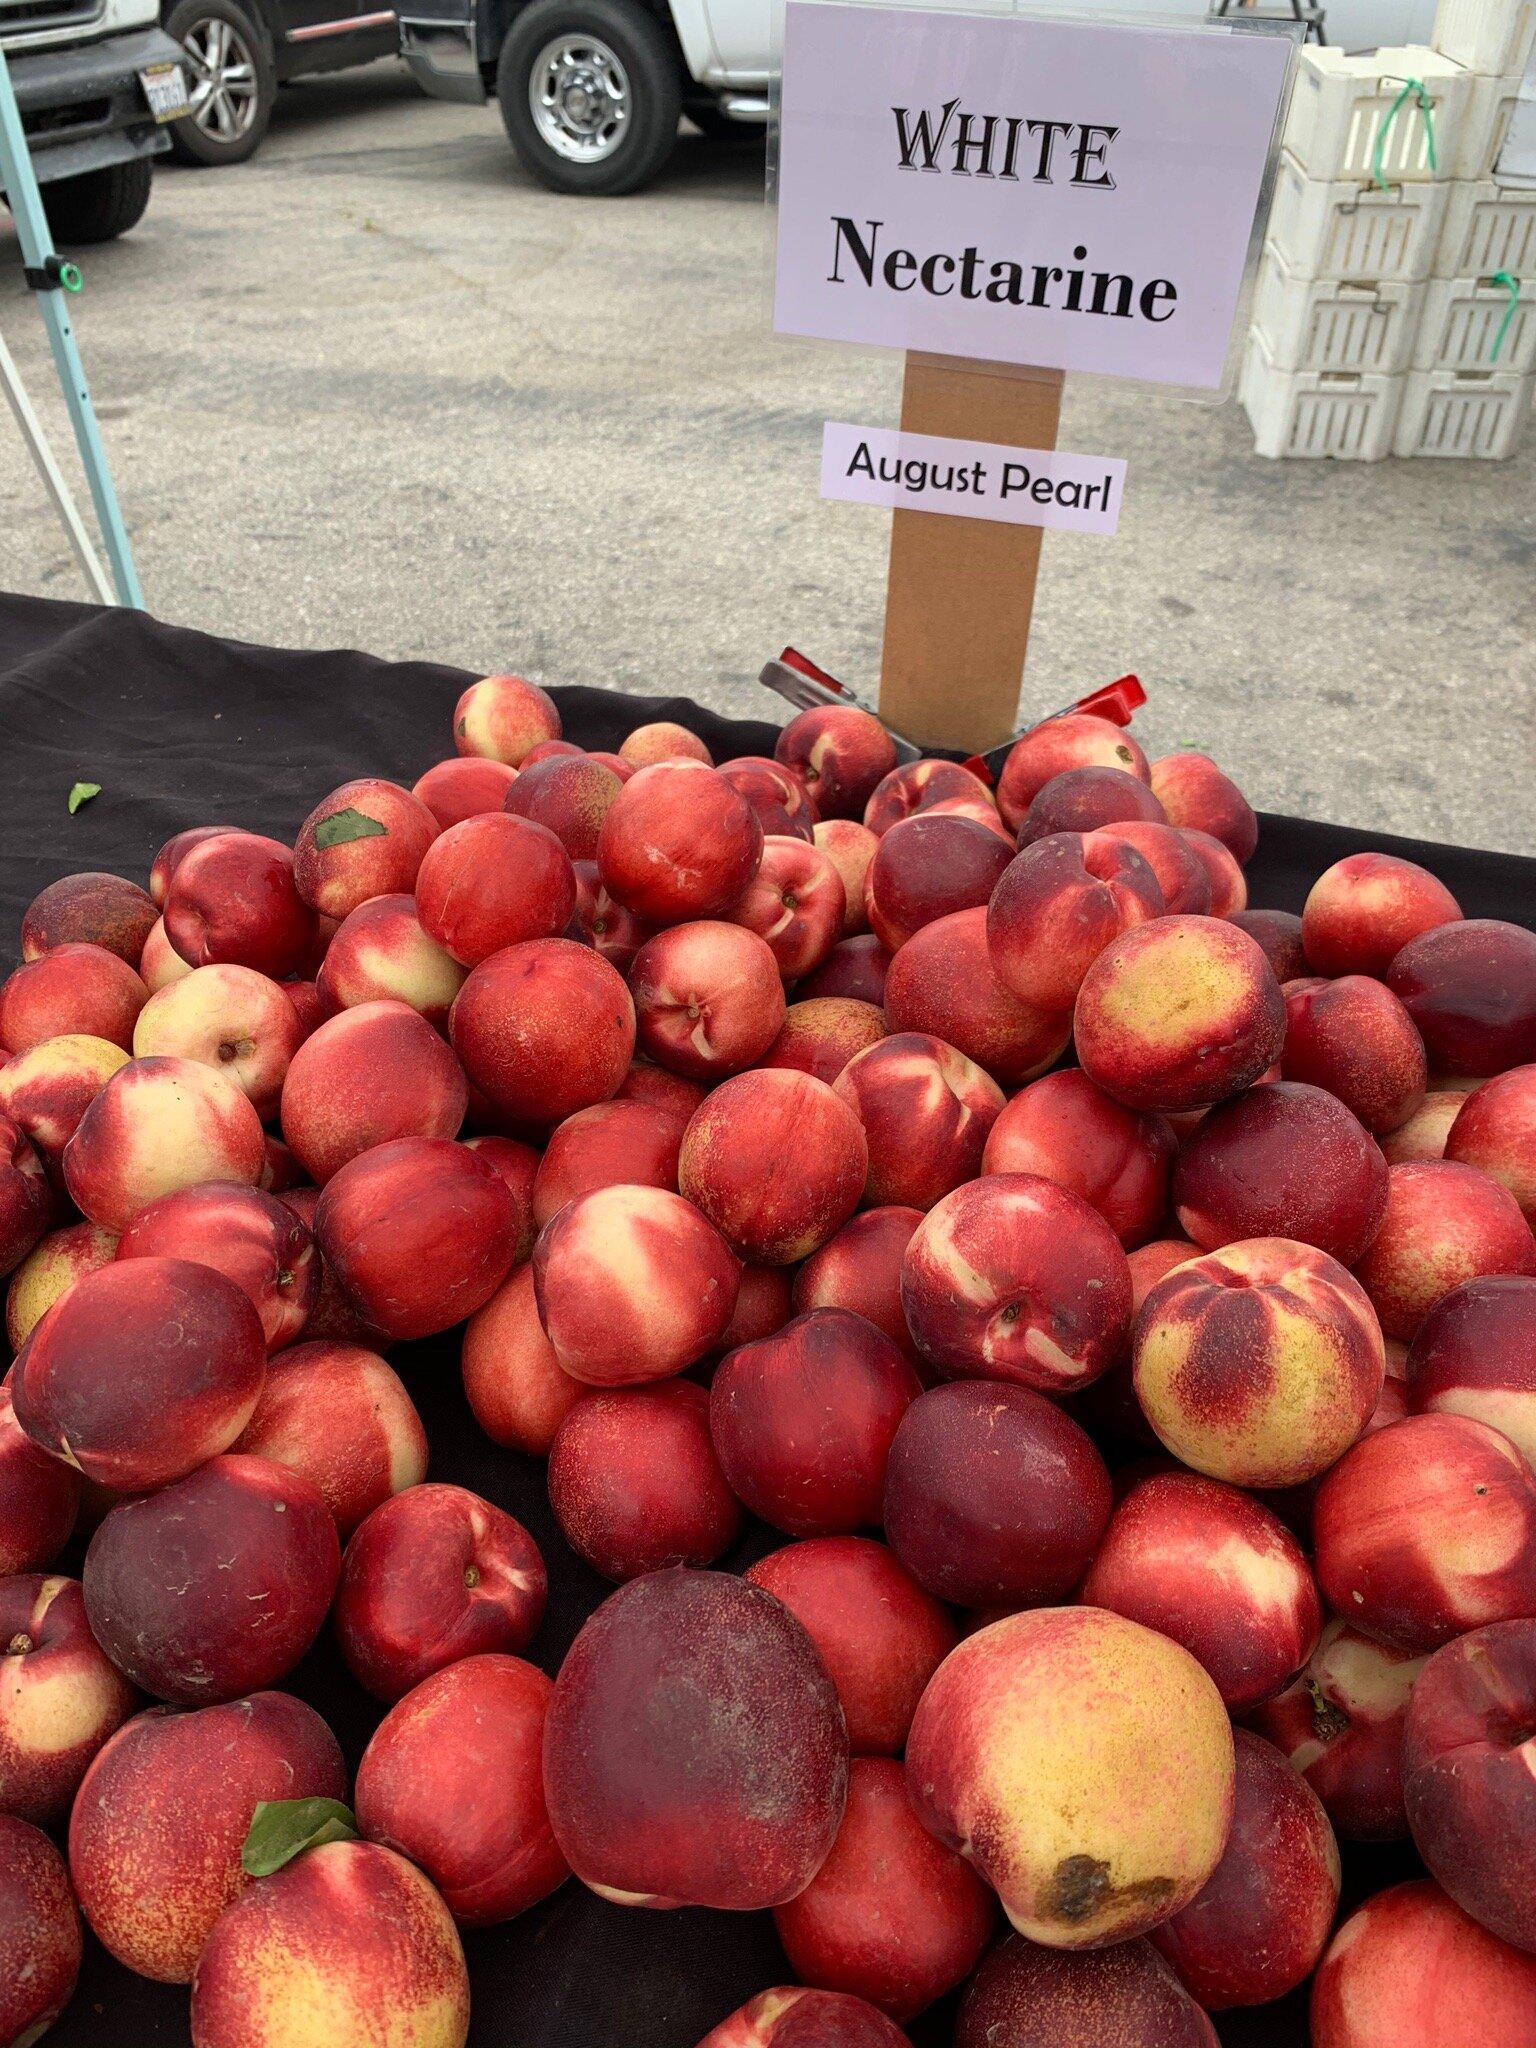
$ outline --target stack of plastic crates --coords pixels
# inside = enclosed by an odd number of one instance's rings
[[[1262,455],[1377,460],[1391,453],[1497,457],[1509,453],[1530,410],[1536,359],[1536,188],[1500,184],[1494,174],[1536,35],[1536,0],[1442,0],[1432,48],[1405,46],[1352,57],[1330,48],[1305,50],[1287,128],[1240,390]]]

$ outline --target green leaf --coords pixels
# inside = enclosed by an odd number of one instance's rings
[[[101,785],[92,782],[78,781],[72,786],[68,799],[68,810],[70,815],[76,814],[83,804],[90,801],[101,793]]]
[[[314,837],[317,848],[324,850],[361,839],[387,835],[387,826],[353,808],[348,807],[326,817],[316,826]]]
[[[256,1806],[241,1856],[243,1870],[253,1878],[271,1875],[306,1850],[328,1843],[358,1839],[354,1816],[344,1803],[321,1796],[294,1800],[262,1802]]]

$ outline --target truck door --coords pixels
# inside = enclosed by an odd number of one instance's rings
[[[774,73],[772,0],[705,0],[712,40],[720,56],[727,81],[745,84],[766,82]]]

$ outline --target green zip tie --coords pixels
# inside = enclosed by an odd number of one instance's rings
[[[1521,280],[1505,269],[1492,274],[1491,283],[1505,287],[1509,293],[1509,304],[1499,328],[1492,349],[1492,361],[1497,365],[1521,302]]]
[[[1388,139],[1400,111],[1411,98],[1415,100],[1425,126],[1430,170],[1437,173],[1438,168],[1433,119],[1433,102],[1425,84],[1420,79],[1410,78],[1402,81],[1403,88],[1378,131],[1372,158],[1372,183],[1383,192],[1392,189],[1383,171],[1383,160]]]

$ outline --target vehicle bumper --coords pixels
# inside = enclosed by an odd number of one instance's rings
[[[44,183],[170,149],[169,132],[153,120],[138,80],[141,68],[184,60],[180,46],[159,27],[151,27],[80,46],[20,52],[9,58],[9,69],[38,181]]]
[[[477,46],[477,24],[474,0],[405,0],[405,10],[399,16],[400,53],[421,88],[434,97],[481,104],[486,95]]]

